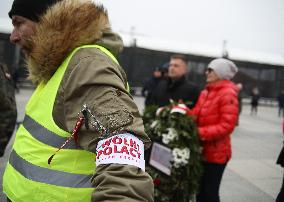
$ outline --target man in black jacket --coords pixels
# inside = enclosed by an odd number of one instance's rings
[[[183,101],[190,109],[194,106],[197,101],[200,92],[197,86],[191,82],[186,79],[186,75],[188,72],[188,62],[186,56],[182,55],[172,55],[170,60],[168,72],[168,79],[160,82],[159,83],[153,94],[153,103],[161,107],[169,104],[171,99],[175,101]]]

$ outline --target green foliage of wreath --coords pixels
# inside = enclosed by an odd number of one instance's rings
[[[179,202],[187,202],[193,199],[198,190],[200,177],[202,173],[202,159],[201,148],[197,133],[197,129],[194,120],[188,116],[177,112],[171,113],[172,106],[164,107],[157,116],[156,113],[158,107],[154,106],[150,106],[145,109],[143,116],[143,119],[146,131],[153,142],[157,142],[164,145],[172,150],[177,149],[184,150],[182,149],[188,148],[190,152],[189,158],[186,163],[177,164],[180,166],[175,166],[175,157],[171,163],[171,173],[170,177],[149,165],[148,159],[150,155],[150,150],[146,154],[146,171],[150,174],[153,179],[155,187],[154,197],[156,202],[168,202],[172,201]],[[174,131],[176,135],[172,135]],[[171,130],[171,134],[169,134]]]

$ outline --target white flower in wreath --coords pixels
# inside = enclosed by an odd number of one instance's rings
[[[189,148],[180,149],[178,148],[174,148],[172,152],[173,156],[173,166],[177,168],[180,168],[178,167],[183,166],[187,164],[190,157],[190,152]]]
[[[159,116],[162,111],[164,110],[164,107],[161,107],[157,109],[156,112],[156,116]]]
[[[168,128],[165,130],[169,133],[162,134],[162,141],[164,144],[168,144],[170,141],[174,140],[177,136],[177,131],[173,128]]]
[[[158,124],[158,121],[156,120],[154,121],[153,121],[150,127],[151,129],[155,128]]]
[[[162,142],[165,144],[169,144],[170,140],[168,139],[167,134],[162,134]]]

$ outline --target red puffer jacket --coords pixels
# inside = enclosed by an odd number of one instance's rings
[[[222,80],[218,82],[213,84],[208,84],[205,89],[201,93],[199,98],[197,104],[191,113],[197,117],[197,122],[199,135],[203,148],[203,154],[205,161],[215,163],[224,163],[228,161],[231,157],[231,145],[230,134],[232,133],[237,121],[238,115],[238,100],[237,95],[238,91],[234,83],[230,81],[226,80]]]

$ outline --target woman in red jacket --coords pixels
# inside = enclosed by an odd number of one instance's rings
[[[219,58],[210,62],[206,71],[206,78],[207,84],[205,89],[201,93],[196,106],[191,113],[196,116],[199,135],[203,147],[204,167],[204,172],[201,181],[199,194],[197,196],[197,202],[219,202],[219,189],[222,176],[227,163],[231,157],[231,144],[230,137],[235,127],[238,117],[238,96],[237,98],[238,91],[234,83],[230,81],[238,70],[235,64],[230,60]]]

